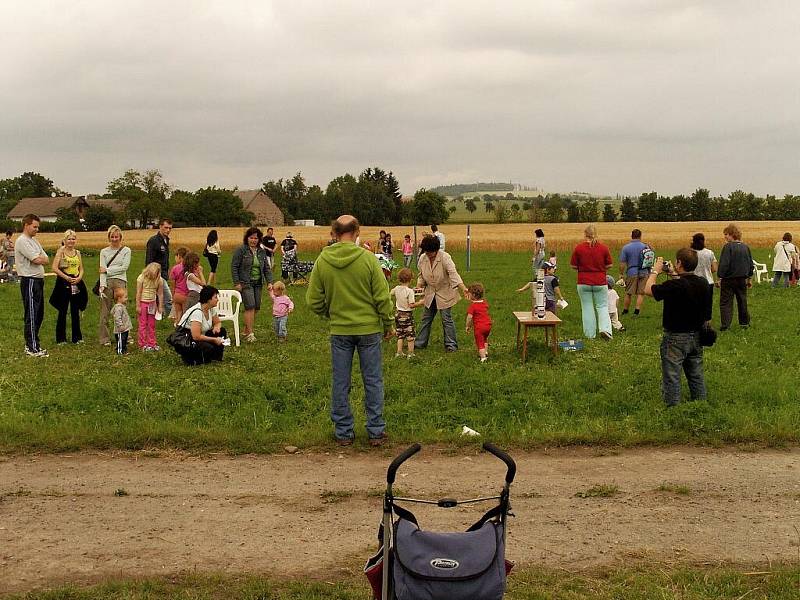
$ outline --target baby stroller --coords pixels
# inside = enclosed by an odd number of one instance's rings
[[[387,484],[383,506],[383,519],[377,535],[381,546],[376,554],[366,562],[364,570],[372,588],[374,600],[500,600],[504,595],[507,576],[514,564],[505,559],[506,523],[510,511],[509,494],[516,470],[516,462],[506,453],[491,443],[484,443],[483,448],[504,462],[507,467],[505,483],[499,495],[463,500],[448,498],[434,500],[394,497],[392,489],[398,467],[421,449],[420,444],[414,444],[393,460],[387,471]],[[420,530],[415,516],[408,510],[397,505],[397,501],[412,503],[433,504],[443,508],[493,501],[498,502],[465,532],[443,533]]]
[[[294,247],[283,254],[281,268],[283,279],[287,280],[289,284],[308,284],[308,277],[313,268],[314,261],[300,261],[297,256],[297,252]]]

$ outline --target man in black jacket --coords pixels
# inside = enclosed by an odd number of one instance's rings
[[[676,255],[675,269],[670,279],[661,284],[656,284],[657,277],[664,269],[663,257],[658,257],[645,284],[644,294],[664,303],[662,322],[664,330],[660,349],[662,373],[662,396],[667,406],[675,406],[681,402],[681,370],[686,374],[691,400],[706,399],[703,364],[703,350],[700,340],[700,332],[704,325],[710,299],[707,280],[693,274],[697,264],[697,253],[689,248],[681,248]]]
[[[745,328],[749,327],[750,319],[747,303],[747,291],[752,285],[752,277],[754,270],[753,260],[749,247],[741,241],[742,234],[739,228],[734,224],[729,224],[723,231],[726,242],[721,252],[717,273],[719,278],[720,298],[721,331],[728,330],[732,321],[733,297],[737,298],[738,320],[741,327]]]
[[[159,263],[161,267],[161,274],[163,281],[163,293],[165,306],[162,308],[165,316],[170,314],[172,307],[172,294],[168,284],[168,275],[170,256],[170,252],[169,248],[170,240],[169,235],[172,228],[172,221],[163,217],[159,222],[159,231],[149,239],[146,245],[146,253],[145,266],[153,262]]]

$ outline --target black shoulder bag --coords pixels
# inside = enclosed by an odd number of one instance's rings
[[[175,330],[167,336],[166,341],[171,346],[179,353],[194,349],[196,347],[196,343],[193,339],[191,329],[185,325],[189,322],[189,315],[196,310],[203,308],[199,305],[192,309],[192,311],[185,316],[184,325],[177,326]]]

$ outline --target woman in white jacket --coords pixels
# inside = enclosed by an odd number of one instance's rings
[[[787,232],[783,235],[783,239],[775,244],[774,251],[774,260],[772,269],[774,273],[774,277],[771,286],[776,287],[779,283],[782,276],[785,275],[785,287],[789,286],[797,260],[798,252],[797,248],[792,242],[792,234]]]

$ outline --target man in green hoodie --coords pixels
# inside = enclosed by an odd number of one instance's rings
[[[342,215],[332,224],[332,232],[338,241],[322,250],[312,269],[306,300],[312,311],[330,321],[330,336],[332,367],[331,417],[334,424],[334,434],[338,444],[344,446],[351,445],[354,438],[354,421],[349,402],[353,356],[357,348],[365,393],[366,429],[372,446],[381,446],[386,438],[383,414],[384,395],[381,346],[382,339],[389,339],[393,334],[393,308],[385,278],[375,255],[355,245],[360,226],[356,218],[350,215]]]

